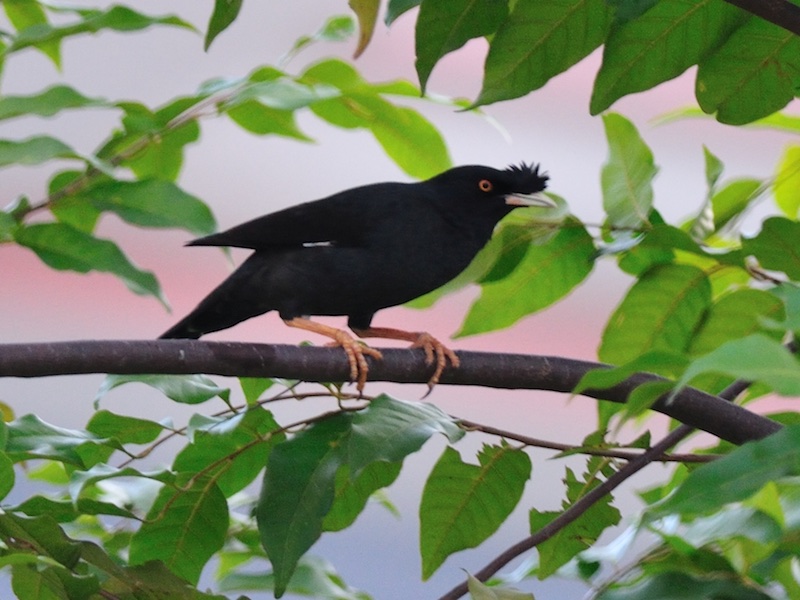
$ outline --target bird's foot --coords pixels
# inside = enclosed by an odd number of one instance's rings
[[[297,317],[290,319],[284,319],[286,325],[297,328],[318,333],[333,340],[328,346],[342,347],[346,354],[350,369],[350,380],[356,382],[358,391],[360,396],[365,386],[369,368],[365,356],[365,354],[377,359],[383,359],[382,354],[377,350],[359,342],[346,332],[331,326],[313,321],[307,318]]]
[[[426,358],[426,364],[431,365],[435,361],[436,367],[433,374],[427,383],[428,387],[428,392],[424,395],[427,396],[432,391],[434,386],[439,382],[442,373],[448,362],[455,368],[460,367],[460,360],[453,350],[447,347],[441,342],[426,332],[422,332],[412,344],[410,348],[423,348]]]
[[[350,381],[356,383],[356,388],[360,395],[364,388],[367,380],[369,368],[365,356],[368,355],[376,359],[382,359],[383,355],[378,350],[359,342],[343,330],[335,330],[330,336],[335,340],[327,345],[330,346],[341,347],[346,354],[350,369]]]

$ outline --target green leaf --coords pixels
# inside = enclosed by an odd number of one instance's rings
[[[230,392],[229,388],[222,388],[216,385],[214,381],[203,375],[196,374],[192,375],[107,375],[100,387],[95,398],[96,403],[111,390],[121,385],[134,382],[143,383],[158,390],[170,399],[176,402],[188,404],[199,404],[218,396],[227,402]]]
[[[794,145],[787,147],[776,172],[773,188],[776,204],[788,218],[793,219],[800,217],[800,146]]]
[[[717,511],[726,504],[743,501],[757,493],[764,485],[781,479],[800,475],[800,425],[788,425],[776,433],[760,441],[746,443],[725,456],[690,472],[685,481],[663,502],[647,511],[650,518],[658,518],[665,515],[676,514],[686,517],[708,514]]]
[[[689,355],[698,356],[709,353],[725,343],[755,333],[760,332],[778,339],[784,334],[781,330],[767,330],[764,324],[783,320],[785,312],[783,302],[773,294],[758,289],[740,289],[725,295],[711,306],[694,336],[688,349]],[[716,394],[731,383],[734,377],[708,374],[695,379],[692,386]]]
[[[717,577],[705,578],[681,572],[667,571],[659,573],[650,574],[637,584],[629,587],[607,588],[595,596],[596,600],[693,600],[701,598],[708,599],[770,600],[772,597],[747,584],[734,579]]]
[[[59,270],[70,270],[82,273],[97,271],[110,273],[118,277],[132,292],[142,295],[152,295],[167,307],[166,300],[154,275],[148,271],[143,271],[134,266],[112,241],[97,238],[62,223],[41,223],[19,228],[15,232],[15,239],[17,243],[34,251],[42,261],[52,268]]]
[[[787,396],[800,396],[800,361],[778,342],[761,334],[754,334],[743,338],[733,340],[722,345],[715,350],[693,361],[679,381],[673,396],[690,383],[696,376],[706,373],[718,373],[749,381],[761,382],[769,386],[779,394]]]
[[[498,29],[492,40],[486,60],[483,87],[474,105],[478,106],[519,97],[540,88],[553,77],[580,61],[604,42],[611,20],[612,10],[605,0],[556,0],[544,3],[527,0],[514,2],[510,15]]]
[[[356,106],[351,108],[364,110],[361,116],[367,122],[370,130],[388,156],[404,171],[411,176],[420,179],[425,179],[438,174],[450,168],[452,164],[444,139],[434,125],[414,109],[395,105],[378,97],[365,97],[360,99],[351,97]]]
[[[50,210],[58,221],[88,234],[93,232],[101,215],[100,211],[89,202],[78,196],[72,195],[68,186],[77,185],[82,187],[83,183],[77,183],[86,177],[84,171],[68,170],[56,173],[51,179],[48,186],[49,195],[59,199],[50,203]]]
[[[426,580],[433,574],[449,555],[463,549],[476,547],[496,531],[518,503],[531,472],[531,460],[525,452],[506,445],[492,446],[485,444],[478,454],[479,465],[465,464],[456,450],[448,446],[431,472],[425,485],[420,506],[420,549],[422,561],[422,577]]]
[[[324,24],[318,31],[311,35],[301,36],[282,59],[279,63],[284,64],[304,49],[314,43],[321,42],[336,42],[343,41],[350,38],[355,31],[355,27],[354,20],[348,15],[343,16],[339,15],[328,18]]]
[[[618,367],[609,369],[595,369],[585,374],[572,392],[578,394],[590,389],[605,389],[615,386],[634,374],[640,372],[648,372],[671,378],[679,376],[686,368],[689,360],[683,354],[661,351],[649,351]],[[667,383],[668,388],[656,387],[666,382],[647,382],[632,391],[625,404],[619,404],[611,402],[602,402],[598,404],[598,427],[602,429],[607,428],[612,418],[621,413],[627,418],[636,415],[638,411],[650,407],[649,399],[653,398],[652,394],[659,391],[663,394],[671,390],[673,383]]]
[[[68,568],[74,568],[80,558],[81,550],[80,543],[74,541],[67,537],[63,530],[53,518],[46,516],[31,518],[21,516],[6,512],[0,512],[0,538],[15,540],[19,547],[35,548],[38,554]]]
[[[113,212],[127,222],[140,227],[165,228],[180,228],[197,235],[206,235],[216,230],[216,222],[208,206],[200,200],[182,190],[172,182],[154,179],[147,179],[142,181],[110,181],[93,186],[79,195],[71,198],[73,202],[85,201],[91,203],[95,210]]]
[[[711,302],[711,285],[704,272],[694,266],[668,264],[654,267],[641,276],[628,292],[607,323],[598,353],[600,360],[613,364],[624,364],[651,350],[662,350],[681,353],[686,350],[694,332]]]
[[[786,318],[784,322],[764,321],[764,327],[775,328],[782,330],[794,331],[796,334],[800,334],[800,287],[789,284],[783,284],[773,289],[771,292],[783,301],[785,308]]]
[[[16,598],[24,598],[32,600],[68,600],[69,596],[62,581],[58,577],[53,568],[37,569],[30,565],[13,565],[11,571],[11,587]]]
[[[717,49],[739,27],[747,20],[747,13],[721,0],[676,0],[669,2],[657,2],[641,16],[611,28],[604,47],[603,62],[595,80],[590,109],[591,114],[599,114],[625,95],[650,89],[663,82],[675,78]]]
[[[225,106],[235,106],[240,103],[255,100],[266,106],[277,110],[290,111],[309,106],[319,101],[340,96],[341,94],[334,86],[325,84],[310,85],[298,82],[288,77],[271,77],[267,79],[258,79],[260,71],[256,71],[251,77],[251,82],[241,87],[235,95],[227,102]]]
[[[416,29],[416,68],[423,94],[433,67],[443,56],[459,48],[472,39],[489,35],[495,32],[508,15],[508,3],[491,0],[456,0],[448,2],[423,1],[417,18]]]
[[[214,39],[223,31],[230,26],[237,17],[242,6],[243,0],[215,0],[214,10],[210,19],[204,43],[204,49],[207,51]]]
[[[59,41],[67,37],[88,33],[94,33],[106,29],[121,32],[139,31],[154,25],[161,25],[177,27],[194,30],[190,24],[174,16],[152,17],[138,12],[124,6],[116,5],[105,11],[94,9],[64,9],[64,12],[71,12],[76,14],[81,18],[74,23],[55,26],[48,24],[42,24],[27,28],[19,33],[6,50],[6,54],[16,52],[25,48],[34,46],[40,48]]]
[[[97,153],[100,158],[118,161],[120,156],[124,157],[120,164],[132,170],[139,179],[153,178],[175,181],[182,168],[185,146],[199,139],[200,130],[196,119],[185,119],[176,123],[176,118],[206,97],[201,95],[179,98],[154,112],[145,106],[133,102],[118,103],[117,106],[125,111],[123,119],[124,131],[116,132]]]
[[[359,38],[358,45],[354,53],[354,58],[358,58],[367,47],[373,35],[380,5],[380,0],[348,0],[348,4],[357,17],[359,25]]]
[[[371,496],[378,490],[387,487],[393,483],[399,475],[402,466],[402,462],[386,462],[380,461],[371,463],[364,468],[355,479],[351,477],[349,467],[345,465],[338,470],[336,476],[336,489],[333,503],[323,522],[323,531],[339,531],[350,526],[363,510]]]
[[[240,377],[239,382],[246,400],[249,405],[255,404],[260,398],[262,393],[271,387],[276,382],[272,379],[266,378]]]
[[[287,110],[272,108],[254,100],[250,100],[233,106],[226,110],[227,115],[237,124],[245,130],[258,135],[267,135],[271,134],[284,136],[302,141],[313,141],[298,128],[293,110]]]
[[[90,547],[93,552],[92,560],[86,559],[92,564],[100,563],[100,568],[106,572],[111,573],[113,580],[106,585],[121,598],[163,599],[212,600],[227,600],[223,597],[216,594],[201,592],[194,586],[187,583],[185,579],[171,572],[165,565],[158,561],[151,561],[144,565],[122,568],[117,567],[115,563],[96,546],[86,543],[83,548]]]
[[[631,361],[617,367],[592,369],[583,375],[573,390],[573,394],[581,394],[588,390],[599,390],[611,388],[621,383],[633,375],[640,372],[651,373],[667,377],[682,373],[689,361],[683,355],[662,351],[650,351],[638,356]]]
[[[122,478],[124,483],[119,483],[123,492],[127,489],[132,491],[124,501],[119,503],[134,509],[141,508],[144,504],[149,510],[156,494],[154,490],[160,488],[159,483],[173,485],[177,476],[171,471],[161,471],[143,472],[131,467],[117,468],[105,463],[98,463],[87,469],[72,471],[68,484],[68,491],[71,499],[76,503],[83,498],[83,494],[87,488],[100,482],[112,479]],[[141,480],[145,480],[151,486],[143,486]],[[124,494],[116,493],[117,501]]]
[[[756,256],[761,266],[769,270],[782,271],[795,281],[800,281],[800,223],[780,217],[771,217],[763,222],[761,231],[754,238],[742,238],[743,250],[746,254]]]
[[[463,336],[495,330],[510,326],[521,318],[549,306],[566,295],[586,278],[592,269],[596,252],[592,238],[583,226],[575,221],[570,221],[569,225],[559,230],[556,236],[542,245],[531,245],[531,229],[524,227],[509,227],[502,229],[500,235],[503,249],[513,249],[502,254],[491,271],[480,279],[481,295],[474,303],[456,336]]]
[[[15,483],[15,473],[13,463],[5,452],[0,451],[0,500],[4,499],[13,488]]]
[[[389,0],[385,20],[385,24],[389,26],[401,15],[415,7],[420,5],[422,0]]]
[[[0,120],[3,120],[25,115],[35,115],[45,117],[53,116],[64,110],[91,107],[108,107],[109,103],[101,99],[88,98],[69,86],[63,85],[55,85],[40,93],[31,95],[7,95],[0,98]]]
[[[87,431],[68,429],[46,423],[37,416],[29,413],[7,424],[8,436],[5,452],[14,462],[36,458],[46,458],[70,464],[76,465],[80,468],[87,468],[100,461],[107,459],[118,445]]]
[[[606,528],[618,524],[621,517],[619,511],[611,505],[613,499],[611,495],[607,494],[573,522],[560,529],[558,533],[537,547],[540,562],[537,574],[540,579],[546,579],[579,553],[592,545]],[[602,459],[590,459],[587,472],[582,480],[577,478],[571,469],[567,468],[565,482],[567,489],[567,498],[562,504],[564,510],[601,483],[595,472]],[[560,515],[561,511],[541,512],[533,508],[529,515],[531,533],[535,533],[548,524],[556,517]]]
[[[288,585],[286,591],[296,596],[304,596],[312,598],[343,600],[371,600],[370,596],[347,585],[329,562],[322,558],[314,556],[305,556],[299,561],[297,568]],[[263,592],[275,589],[275,578],[273,573],[234,572],[222,578],[219,584],[221,591],[250,590],[257,592]],[[240,600],[246,600],[242,596]]]
[[[534,596],[530,593],[525,593],[511,589],[487,586],[467,572],[467,584],[469,593],[472,600],[534,600]]]
[[[172,465],[173,471],[195,474],[201,472],[212,479],[227,498],[240,491],[254,480],[266,465],[269,453],[274,445],[284,439],[284,433],[274,435],[280,428],[271,413],[260,407],[254,406],[241,415],[234,417],[235,427],[228,429],[213,427],[194,431],[192,442],[179,452]]]
[[[223,545],[228,527],[229,517],[228,506],[223,494],[209,477],[179,477],[175,487],[168,485],[164,486],[143,524],[133,535],[131,539],[129,560],[132,565],[141,565],[153,560],[160,560],[174,573],[193,584],[197,583],[204,565]]]
[[[704,145],[703,147],[705,170],[705,175],[710,197],[724,169],[724,163]]]
[[[608,224],[613,227],[639,227],[648,223],[653,201],[652,182],[658,170],[654,163],[652,152],[642,139],[632,123],[620,115],[612,113],[602,116],[609,147],[609,160],[602,168],[601,179],[603,195],[603,205],[606,211]]]
[[[641,16],[649,10],[652,6],[656,4],[657,0],[610,0],[609,3],[616,8],[614,16],[614,22],[618,24],[624,24]]]
[[[741,338],[753,333],[764,331],[763,323],[765,319],[781,320],[784,315],[784,304],[770,292],[754,289],[742,289],[726,294],[710,307],[692,340],[688,350],[690,354],[697,356],[709,353],[726,342]]]
[[[13,239],[14,230],[17,226],[17,221],[12,215],[4,211],[0,211],[0,243],[12,241]]]
[[[458,426],[454,419],[432,404],[419,402],[412,403],[394,399],[386,395],[380,395],[370,403],[368,407],[353,415],[351,435],[346,446],[347,460],[353,478],[357,477],[364,468],[374,461],[399,462],[409,455],[419,450],[425,442],[435,433],[441,433],[447,436],[450,442],[455,442],[465,434]]]
[[[317,84],[301,82],[287,76],[282,71],[269,67],[263,67],[253,71],[245,84],[238,83],[232,89],[233,94],[221,108],[239,125],[252,133],[259,135],[275,134],[305,141],[312,141],[297,126],[294,115],[296,109],[306,107],[324,99],[340,96],[339,90],[332,85],[324,83]]]
[[[763,181],[755,179],[738,179],[727,184],[711,197],[711,210],[713,214],[714,231],[718,231],[742,214],[758,196],[763,186]]]
[[[103,438],[114,438],[123,443],[146,444],[156,439],[168,427],[150,420],[116,414],[106,410],[98,410],[92,416],[86,428],[90,432]]]
[[[10,22],[18,32],[39,25],[48,26],[47,17],[40,3],[36,0],[7,0],[1,3]],[[38,45],[38,49],[51,60],[58,69],[61,70],[61,62],[60,45],[58,41],[45,42]]]
[[[131,511],[108,502],[100,501],[89,498],[78,498],[74,501],[70,500],[57,500],[40,496],[34,496],[13,507],[13,512],[22,513],[32,517],[47,515],[60,522],[73,522],[87,515],[107,515],[132,519],[138,519],[137,515]]]
[[[372,133],[388,155],[409,175],[423,179],[431,177],[449,168],[452,164],[444,140],[432,124],[413,109],[397,106],[384,99],[381,94],[397,92],[398,84],[370,84],[363,80],[351,66],[339,60],[325,60],[311,67],[302,75],[301,82],[332,85],[342,92],[341,97],[318,101],[311,105],[311,110],[318,116],[336,126],[349,129],[366,128]],[[406,90],[408,83],[400,87]]]
[[[653,406],[657,400],[668,395],[675,385],[671,382],[659,381],[651,381],[644,383],[633,390],[626,400],[622,412],[624,420],[635,418],[643,414]]]
[[[0,140],[0,168],[16,164],[27,165],[37,165],[55,159],[81,159],[81,156],[63,142],[48,136],[35,136],[22,141],[8,140]]]
[[[270,454],[264,481],[255,514],[262,542],[273,568],[275,579],[275,596],[279,597],[283,594],[299,560],[321,535],[323,519],[330,509],[334,498],[336,473],[345,460],[341,444],[350,433],[351,417],[345,413],[338,413],[315,424],[275,447]]]
[[[750,18],[730,35],[723,45],[699,64],[696,82],[696,97],[701,108],[707,113],[715,113],[720,122],[737,125],[748,123],[771,114],[783,108],[794,96],[797,83],[797,73],[800,68],[800,38],[778,26],[759,18]]]
[[[744,257],[739,250],[733,250],[728,252],[712,251],[702,246],[687,233],[676,227],[660,223],[654,225],[644,236],[638,247],[649,249],[666,249],[670,251],[672,257],[675,250],[679,250],[712,260],[717,263],[741,267],[745,266]],[[672,258],[666,262],[673,262]]]
[[[786,113],[777,112],[747,124],[750,127],[754,127],[792,133],[800,132],[800,117],[796,117]],[[684,119],[699,119],[708,120],[713,117],[706,113],[701,109],[693,106],[689,106],[665,113],[656,119],[657,124],[665,124]]]
[[[47,22],[46,15],[42,7],[37,0],[6,0],[2,5],[8,19],[14,27],[18,31],[33,25]]]

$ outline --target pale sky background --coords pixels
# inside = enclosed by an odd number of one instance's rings
[[[63,81],[87,95],[160,105],[179,95],[187,94],[212,77],[241,77],[257,66],[274,64],[299,36],[315,32],[328,16],[347,12],[345,1],[298,0],[278,3],[245,2],[240,18],[203,53],[201,36],[170,28],[154,28],[135,34],[106,33],[67,40],[63,45],[63,72],[59,74],[43,56],[30,50],[10,58],[3,76],[4,94],[33,93]],[[223,254],[213,249],[181,247],[191,236],[183,231],[137,230],[108,215],[102,220],[97,234],[116,240],[139,266],[155,271],[174,310],[170,315],[152,298],[135,296],[110,275],[53,272],[29,251],[7,245],[1,247],[0,339],[9,342],[85,339],[152,339],[191,309],[231,268]],[[202,120],[200,142],[188,147],[180,186],[209,203],[222,229],[285,206],[322,197],[349,187],[387,180],[409,181],[367,132],[340,131],[306,112],[299,115],[299,124],[316,144],[250,135],[225,118]],[[500,168],[522,160],[540,162],[550,175],[551,190],[567,199],[573,213],[590,224],[602,221],[599,173],[607,153],[601,119],[588,116],[591,80],[601,61],[598,52],[530,96],[484,109],[510,133],[510,142],[483,118],[444,107],[412,101],[443,133],[455,164],[484,164]],[[564,464],[580,469],[581,460],[547,461],[552,454],[533,450],[534,476],[515,515],[482,548],[453,555],[427,584],[419,581],[417,508],[424,478],[443,449],[443,440],[432,439],[424,451],[407,459],[401,477],[387,493],[403,512],[399,521],[377,505],[369,508],[349,531],[324,535],[311,552],[331,559],[346,581],[382,600],[439,596],[462,578],[462,568],[475,571],[504,548],[528,534],[527,508],[556,509],[561,497]],[[729,127],[710,121],[688,121],[655,127],[650,120],[669,110],[693,104],[693,70],[655,90],[623,99],[612,108],[636,122],[661,166],[656,183],[656,206],[670,222],[695,211],[705,194],[701,144],[705,144],[727,164],[726,176],[770,176],[788,135]],[[497,350],[593,359],[606,320],[630,282],[607,260],[568,299],[501,332],[453,341],[454,349]],[[595,401],[540,392],[511,392],[439,386],[428,399],[454,415],[542,438],[577,444],[594,427]],[[0,380],[0,398],[21,415],[34,411],[49,422],[66,427],[83,427],[90,414],[100,375],[29,380]],[[85,153],[95,149],[119,121],[117,110],[73,111],[56,120],[20,119],[0,125],[0,138],[17,139],[43,132],[61,138]],[[389,30],[381,24],[357,67],[370,82],[404,78],[414,80],[413,13],[404,16]],[[375,325],[427,330],[444,340],[458,329],[476,289],[448,297],[426,312],[397,308],[380,312]],[[427,87],[433,93],[476,98],[486,43],[476,40],[438,64]],[[114,411],[182,422],[191,412],[140,386],[128,386],[109,395],[102,405]],[[309,339],[307,334],[284,327],[274,313],[208,337],[212,339],[290,343]],[[36,202],[45,196],[48,174],[61,164],[37,168],[6,168],[2,173],[3,205],[24,193]],[[204,30],[214,2],[172,2],[129,2],[130,7],[153,14],[176,13]],[[295,58],[287,70],[298,72],[316,59],[333,54],[349,58],[355,45],[351,43],[319,45]],[[518,588],[535,592],[538,600],[580,597],[579,587],[552,582],[523,582]],[[635,478],[619,494],[619,507],[629,516],[637,505],[632,491],[664,473],[656,466],[651,474]],[[367,393],[387,392],[414,401],[424,393],[424,386],[368,384]],[[279,422],[331,408],[330,401],[301,406],[289,405],[275,410]],[[470,436],[456,446],[466,461],[475,462],[475,452],[488,437]],[[212,402],[197,409],[208,414],[222,407]]]

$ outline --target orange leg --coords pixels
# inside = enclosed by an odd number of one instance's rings
[[[289,320],[284,320],[285,325],[321,334],[334,340],[330,345],[342,347],[346,354],[350,368],[350,379],[357,383],[357,391],[362,392],[366,382],[368,373],[368,365],[364,355],[366,354],[378,359],[382,359],[382,354],[377,350],[360,343],[345,331],[304,318],[299,317]]]
[[[411,332],[390,328],[377,328],[371,327],[366,329],[352,329],[361,338],[367,337],[404,340],[412,342],[411,348],[422,348],[425,353],[427,364],[432,364],[436,358],[436,368],[428,383],[429,393],[439,381],[441,375],[449,360],[450,364],[456,368],[461,364],[457,355],[438,340],[426,332]]]

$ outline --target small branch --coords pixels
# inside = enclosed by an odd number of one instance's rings
[[[181,374],[200,373],[242,377],[277,377],[310,381],[346,381],[349,375],[349,367],[342,350],[334,348],[176,340],[146,340],[142,341],[85,341],[0,345],[0,376],[26,377],[94,373],[139,374]],[[477,352],[460,352],[461,366],[456,369],[445,369],[440,384],[468,385],[507,389],[534,389],[570,393],[586,372],[607,366],[597,363],[555,357]],[[763,438],[781,428],[780,424],[716,397],[688,387],[667,405],[663,398],[653,405],[654,410],[736,444]],[[426,365],[422,350],[381,348],[384,358],[378,362],[369,357],[369,379],[402,383],[426,383],[433,368]],[[651,374],[636,374],[620,384],[604,390],[586,390],[582,395],[609,401],[625,402],[629,394],[642,383],[664,380]]]
[[[117,167],[126,161],[131,159],[148,147],[153,139],[168,135],[182,126],[192,121],[198,120],[205,115],[209,107],[226,101],[230,96],[231,92],[226,92],[207,97],[187,109],[173,118],[159,131],[144,133],[128,146],[106,160],[107,163],[113,167]],[[49,208],[52,204],[64,198],[75,194],[85,189],[97,178],[104,173],[95,166],[88,166],[86,171],[70,183],[49,195],[44,199],[30,206],[23,214],[26,215]]]
[[[595,488],[591,490],[544,527],[532,535],[507,549],[474,575],[478,580],[485,582],[511,560],[549,539],[582,515],[593,505],[647,465],[660,459],[666,452],[689,436],[695,429],[688,425],[682,424],[645,452],[633,459]],[[724,402],[730,402],[750,386],[750,381],[736,380],[720,393],[719,398]],[[467,583],[463,582],[439,598],[439,600],[456,600],[467,593]],[[792,352],[797,350],[793,342],[789,347]]]
[[[637,452],[613,448],[598,448],[577,446],[533,438],[460,418],[459,423],[468,430],[481,432],[520,442],[528,446],[533,447],[555,450],[563,452],[573,452],[586,455],[597,456],[620,459],[629,461],[639,457],[645,452],[652,450],[650,448]],[[718,459],[721,455],[707,454],[703,455],[695,454],[664,454],[654,459],[659,462],[700,463],[706,463]]]
[[[534,534],[512,546],[498,556],[474,575],[479,581],[485,581],[516,557],[549,539],[565,527],[574,521],[587,511],[590,507],[612,491],[631,476],[652,462],[654,456],[660,456],[683,438],[680,429],[676,429],[645,453],[630,461],[622,468],[578,500],[558,516]],[[439,600],[456,600],[467,593],[467,585],[465,581],[440,597]]]

